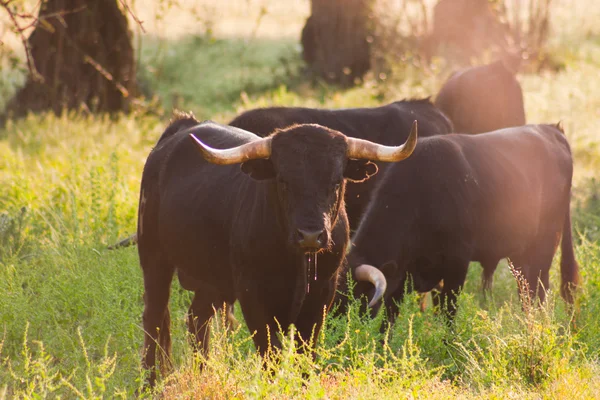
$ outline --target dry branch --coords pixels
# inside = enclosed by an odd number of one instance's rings
[[[25,51],[28,69],[33,79],[37,81],[43,81],[43,77],[39,73],[36,68],[31,54],[31,50],[28,44],[28,41],[25,35],[26,30],[37,22],[37,18],[30,14],[19,13],[9,7],[13,0],[0,0],[0,6],[6,10],[13,25],[13,31],[19,36]],[[23,18],[30,18],[35,21],[26,27],[21,27],[17,19],[18,17]]]
[[[146,32],[143,26],[143,21],[140,20],[131,9],[125,0],[119,0],[120,3],[134,20],[140,27],[143,33],[147,33]]]

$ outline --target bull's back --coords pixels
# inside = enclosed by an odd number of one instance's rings
[[[482,133],[513,126],[520,126],[525,124],[525,114],[521,87],[515,76],[504,67],[502,63],[499,61],[492,64],[469,68],[456,73],[448,79],[438,94],[435,103],[453,122],[456,132],[469,133]]]
[[[348,136],[370,140],[381,144],[392,145],[402,144],[407,138],[414,120],[419,120],[419,137],[425,137],[448,133],[453,130],[451,121],[427,99],[422,100],[400,101],[382,106],[370,108],[328,109],[296,108],[277,107],[269,108],[262,108],[246,111],[231,121],[229,125],[244,129],[263,137],[269,135],[277,129],[281,129],[296,124],[318,124],[339,131]]]
[[[383,229],[385,234],[399,237],[398,247],[408,238],[420,246],[431,246],[430,251],[450,251],[478,253],[498,253],[500,258],[519,250],[536,236],[548,217],[557,212],[568,198],[572,169],[568,167],[571,162],[567,141],[555,128],[535,126],[509,129],[479,135],[457,134],[421,139],[411,157],[390,167],[374,193],[374,197],[356,235],[367,241]],[[434,237],[447,239],[435,241]],[[555,217],[559,224],[563,220]]]
[[[282,129],[295,124],[316,124],[339,131],[350,137],[366,138],[377,135],[386,125],[392,113],[383,107],[371,109],[343,109],[335,110],[323,109],[274,107],[272,108],[261,108],[247,111],[232,120],[229,125],[250,131],[262,137],[269,135],[278,129]]]
[[[282,129],[294,124],[310,123],[300,108],[290,108],[274,107],[272,108],[260,108],[247,111],[234,118],[228,125],[249,131],[261,137],[265,137],[272,133],[278,129]]]

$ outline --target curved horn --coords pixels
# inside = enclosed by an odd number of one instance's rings
[[[369,307],[373,307],[383,296],[386,290],[387,286],[387,282],[385,277],[383,273],[377,268],[373,266],[366,264],[362,264],[357,267],[354,271],[355,276],[358,281],[366,281],[372,283],[375,287],[375,293],[373,297],[369,303]]]
[[[265,138],[244,144],[240,146],[228,149],[215,149],[210,147],[203,143],[192,134],[189,136],[193,138],[204,158],[209,162],[214,164],[225,165],[241,163],[254,159],[265,159],[270,157],[271,153],[271,138]]]
[[[390,162],[395,162],[403,160],[409,157],[414,150],[417,143],[418,130],[417,125],[417,119],[413,123],[410,133],[405,143],[399,146],[386,146],[374,143],[366,140],[354,138],[347,138],[348,146],[347,157],[355,159],[367,159],[375,161]]]

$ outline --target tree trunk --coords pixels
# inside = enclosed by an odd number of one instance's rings
[[[67,109],[84,109],[109,112],[128,111],[131,98],[136,95],[135,62],[127,18],[120,10],[116,0],[47,0],[42,5],[39,12],[39,22],[28,40],[29,46],[35,67],[39,73],[40,77],[30,75],[26,84],[9,103],[7,110],[8,116],[19,117],[30,111],[36,112],[50,109],[57,113]]]
[[[303,48],[303,56],[312,71],[329,82],[341,84],[347,86],[354,84],[357,79],[361,79],[370,67],[370,54],[368,22],[371,4],[372,0],[311,0],[311,15],[307,20],[303,30],[301,40]]]

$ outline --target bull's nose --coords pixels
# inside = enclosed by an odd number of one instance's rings
[[[325,243],[325,239],[326,235],[324,230],[309,231],[307,230],[298,229],[297,232],[298,245],[303,248],[308,249],[319,249],[323,247]]]

